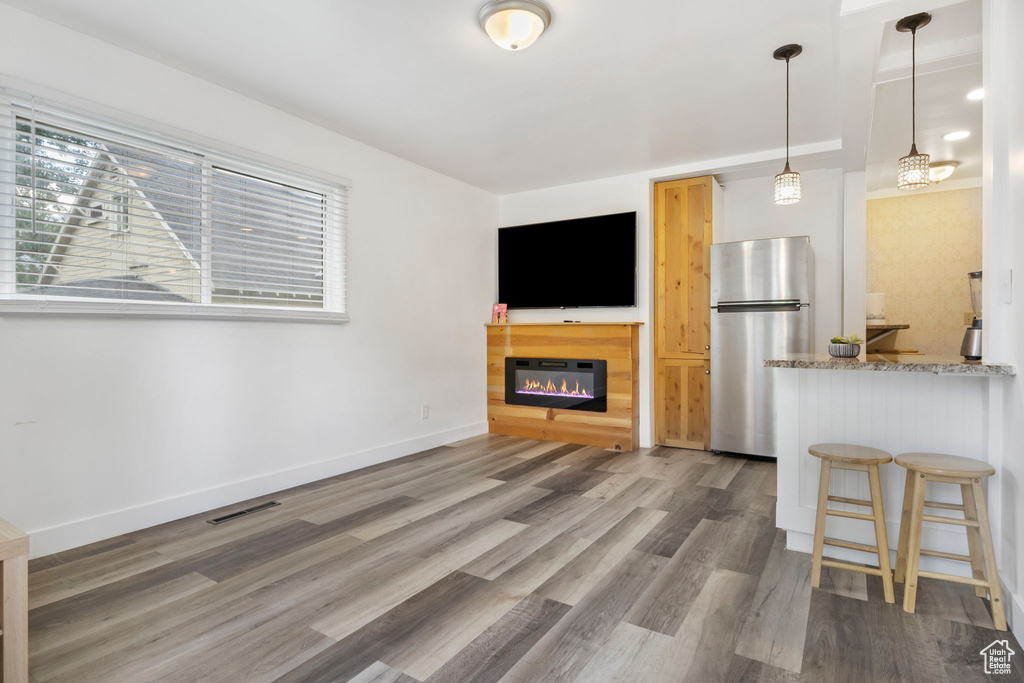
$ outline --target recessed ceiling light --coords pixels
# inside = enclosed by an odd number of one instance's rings
[[[964,139],[970,136],[970,131],[963,130],[959,131],[955,131],[947,134],[943,136],[943,140],[948,141],[956,141]]]
[[[983,100],[985,92],[983,88],[979,88],[969,92],[967,95],[967,99],[973,101]]]
[[[929,176],[931,181],[937,183],[949,178],[959,165],[958,161],[951,160],[947,161],[932,162],[929,166]]]
[[[480,10],[479,17],[480,25],[496,44],[507,50],[522,50],[533,44],[551,23],[551,13],[547,6],[538,0],[491,0]]]

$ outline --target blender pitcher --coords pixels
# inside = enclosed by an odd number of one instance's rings
[[[982,271],[968,273],[971,302],[974,318],[970,327],[966,330],[960,353],[966,360],[973,361],[981,360],[982,354]]]

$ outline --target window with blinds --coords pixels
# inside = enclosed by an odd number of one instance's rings
[[[160,313],[346,319],[344,250],[347,186],[282,170],[4,89],[0,94],[3,142],[0,147],[0,197],[7,210],[0,213],[0,309]]]

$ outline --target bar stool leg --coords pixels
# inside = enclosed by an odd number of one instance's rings
[[[822,459],[818,493],[815,530],[813,544],[811,586],[815,588],[820,587],[823,546],[830,481],[831,462]]]
[[[890,560],[884,509],[882,498],[878,466],[872,464],[868,469],[868,474],[875,530],[876,546],[878,552],[879,568],[882,574],[884,596],[887,603],[895,603],[892,571],[890,567]]]
[[[979,529],[975,527],[966,527],[966,531],[973,579],[985,580],[984,561]],[[964,506],[965,519],[978,520],[977,507],[972,486],[968,484],[961,484],[961,493]],[[988,594],[986,587],[976,586],[975,591],[977,597],[985,598]]]
[[[913,486],[916,478],[914,472],[907,470],[902,505],[902,511],[897,549],[897,557],[893,580],[897,583],[903,583],[905,579],[907,558],[907,543],[911,525],[911,509],[913,494]]]
[[[986,499],[983,487],[979,478],[974,478],[971,485],[973,489],[980,535],[986,569],[986,573],[994,623],[997,630],[1006,631],[1007,625],[992,540]]]
[[[907,472],[914,478],[910,526],[907,543],[906,560],[907,564],[903,606],[905,612],[914,613],[916,606],[916,595],[918,580],[918,569],[920,554],[923,517],[923,504],[925,499],[926,479],[923,473]]]
[[[0,641],[0,658],[2,665],[0,680],[4,683],[28,683],[28,666],[29,657],[28,638],[28,555],[21,555],[0,562],[0,587],[2,594],[1,621],[4,631]]]

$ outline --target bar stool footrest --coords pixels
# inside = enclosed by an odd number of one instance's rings
[[[868,521],[874,521],[874,516],[867,514],[844,511],[842,510],[826,509],[826,515],[843,517]]]
[[[865,507],[872,508],[873,506],[872,502],[867,500],[850,498],[840,496],[830,495],[826,498],[830,501],[860,506]]]
[[[961,511],[965,511],[965,506],[961,504],[936,502],[934,501],[925,501],[922,507],[937,509],[945,509]]]
[[[825,537],[822,542],[826,545],[844,548],[878,555],[878,550],[877,546],[863,544]]]
[[[947,581],[962,583],[985,588],[989,588],[989,582],[986,580],[967,577],[923,570],[918,570],[918,576],[928,578]]]
[[[827,559],[822,559],[821,565],[827,567],[852,571],[883,577],[882,571],[878,568],[853,564]]]
[[[971,562],[971,558],[969,555],[965,555],[940,551],[924,549],[923,548],[918,552],[922,555],[941,558],[951,560],[965,562]]]
[[[928,522],[939,523],[962,526],[978,528],[979,524],[977,520],[952,518],[943,516],[931,515],[922,515],[922,520]]]

